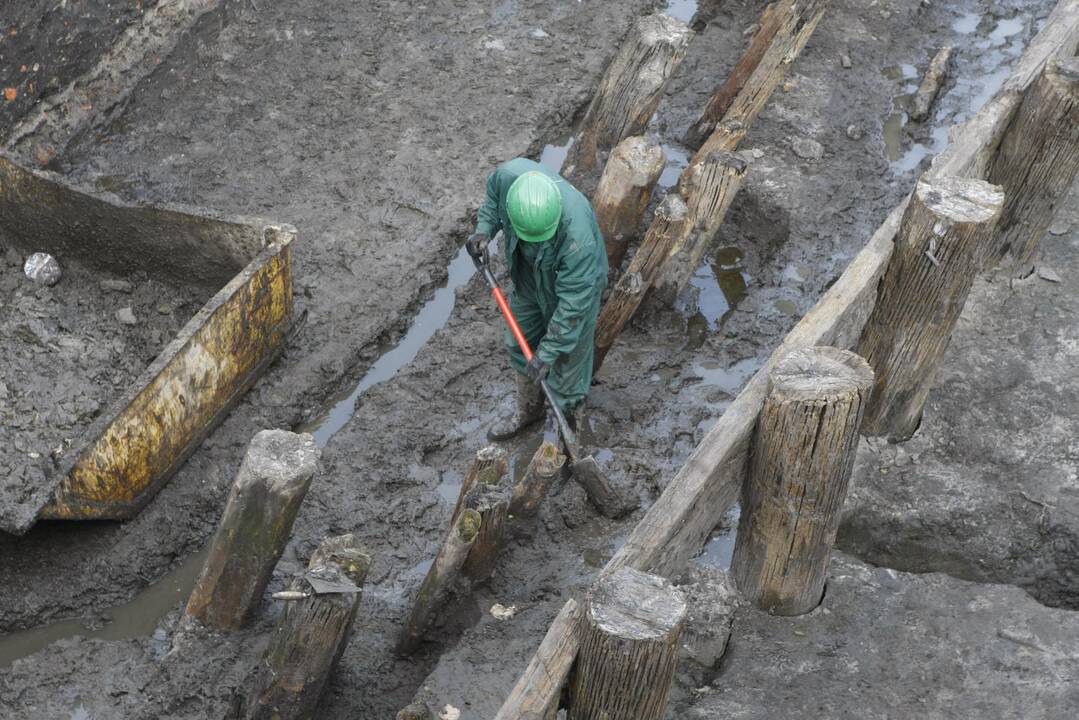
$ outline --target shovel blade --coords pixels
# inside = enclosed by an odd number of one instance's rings
[[[624,497],[612,484],[600,468],[594,457],[590,455],[579,459],[572,466],[572,471],[575,478],[582,486],[592,501],[604,516],[613,519],[618,519],[635,510],[639,505],[639,501],[635,498]]]

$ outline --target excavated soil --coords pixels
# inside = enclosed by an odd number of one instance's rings
[[[598,516],[574,482],[559,485],[535,520],[514,522],[494,578],[455,599],[416,657],[397,660],[390,651],[412,596],[437,550],[463,474],[497,408],[508,403],[512,380],[500,348],[502,326],[485,289],[456,252],[493,164],[559,142],[586,101],[630,20],[654,3],[429,2],[299,2],[282,4],[235,2],[205,18],[134,94],[128,110],[99,134],[81,139],[58,163],[76,177],[135,199],[183,202],[292,222],[301,232],[295,247],[298,308],[309,310],[308,324],[280,361],[139,517],[127,524],[41,525],[22,539],[0,537],[0,629],[11,631],[68,616],[94,624],[200,547],[211,531],[247,441],[259,428],[296,426],[312,419],[325,446],[322,464],[270,587],[279,590],[327,534],[357,532],[375,556],[354,635],[327,690],[321,718],[390,717],[418,694],[436,705],[438,688],[469,687],[476,706],[462,717],[486,717],[507,692],[565,598],[581,594],[641,515],[614,522]],[[612,352],[589,398],[591,416],[585,438],[615,482],[648,506],[781,337],[825,290],[913,182],[917,165],[888,159],[893,146],[903,155],[964,116],[1013,54],[981,47],[1003,22],[1022,26],[1003,41],[1022,47],[1051,7],[1049,0],[939,3],[899,0],[866,4],[836,2],[746,140],[751,173],[714,248],[675,310],[651,305],[634,320]],[[233,709],[279,608],[267,603],[249,629],[223,638],[179,627],[180,593],[153,634],[126,640],[72,637],[16,661],[0,678],[1,706],[20,708],[19,717],[218,718]],[[678,174],[680,133],[739,56],[764,2],[729,0],[702,27],[657,114],[654,130],[669,149],[668,186]],[[910,88],[904,64],[921,71],[941,44],[958,45],[953,79],[928,125],[885,126]],[[419,314],[431,337],[386,370],[374,362],[398,340],[448,268],[458,293],[443,292]],[[363,381],[354,416],[332,437],[320,418],[374,367],[383,382]],[[677,707],[693,706],[692,685],[724,681],[710,669],[682,673]],[[700,561],[723,566],[729,551],[729,535],[719,533]],[[509,446],[518,473],[539,441],[533,435]],[[495,602],[518,609],[512,621],[498,621],[488,612]],[[803,158],[810,139],[823,150]]]

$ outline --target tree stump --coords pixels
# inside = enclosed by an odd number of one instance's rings
[[[504,449],[496,445],[490,445],[478,450],[475,459],[464,477],[457,502],[451,518],[451,524],[455,521],[467,498],[472,489],[478,484],[493,486],[501,486],[503,479],[509,473],[508,454]]]
[[[473,487],[465,501],[465,506],[479,514],[481,520],[479,530],[461,570],[462,574],[475,582],[482,582],[491,576],[497,561],[508,516],[511,493],[505,485],[488,485],[480,483]]]
[[[653,190],[663,170],[666,158],[659,145],[643,136],[634,136],[625,139],[613,149],[592,199],[598,225],[606,243],[609,266],[616,270],[620,268],[629,243],[636,235],[642,218],[652,196]]]
[[[331,592],[318,594],[311,580],[362,587],[372,560],[352,534],[326,539],[311,558],[306,576],[295,581],[292,590],[308,594],[304,599],[287,603],[262,660],[247,704],[245,717],[249,720],[300,720],[314,717],[317,704],[330,674],[347,645],[361,596],[360,592]]]
[[[682,594],[665,579],[622,566],[611,574],[602,575],[589,593],[581,624],[581,643],[570,685],[569,720],[659,720],[665,717],[668,694],[677,659],[679,639],[684,625],[687,606]]]
[[[624,138],[644,132],[675,69],[685,57],[693,31],[684,23],[664,13],[655,13],[638,19],[608,67],[588,108],[577,140],[571,148],[562,174],[588,196],[595,183],[591,179],[604,162],[601,154],[607,153]]]
[[[600,313],[595,334],[595,348],[594,371],[598,370],[618,335],[640,305],[667,258],[671,249],[683,241],[683,237],[690,229],[686,204],[676,193],[670,193],[656,210],[655,217],[645,237],[625,273],[614,286]]]
[[[684,289],[700,265],[704,255],[715,236],[746,176],[748,165],[741,157],[731,152],[717,151],[688,167],[679,178],[678,190],[687,206],[687,221],[691,227],[690,233],[683,233],[681,243],[672,247],[654,284],[655,290],[664,298],[672,300]]]
[[[1005,198],[1000,188],[983,181],[922,175],[908,205],[895,240],[895,248],[878,289],[876,302],[861,336],[857,351],[875,371],[875,390],[865,413],[862,433],[873,436],[886,436],[898,441],[909,439],[917,428],[940,361],[979,268]]]
[[[1035,263],[1039,242],[1052,221],[1058,203],[1066,196],[1079,169],[1079,58],[1072,57],[1049,62],[1042,74],[1028,89],[1000,145],[988,176],[990,181],[1003,187],[1006,199],[1003,212],[986,261],[995,264],[1005,255],[1010,256],[1006,264],[1013,275],[1025,275]]]
[[[934,56],[920,86],[913,99],[910,114],[911,119],[919,122],[925,120],[929,115],[930,110],[946,78],[948,67],[953,50],[951,47],[943,47]]]
[[[762,14],[758,30],[754,35],[749,46],[726,81],[715,91],[698,121],[691,126],[683,142],[692,149],[700,148],[722,120],[739,120],[747,127],[751,125],[785,75],[786,69],[800,54],[822,18],[829,0],[779,0],[767,6]]]
[[[545,440],[533,456],[525,473],[515,486],[509,510],[512,516],[530,516],[536,514],[552,483],[560,476],[566,457],[555,444]]]
[[[203,568],[188,601],[186,615],[203,623],[227,630],[238,628],[263,595],[274,568],[289,538],[292,526],[317,466],[319,451],[312,436],[279,430],[266,430],[258,433],[251,442],[234,482]]]
[[[866,361],[853,353],[831,347],[796,349],[776,364],[769,377],[769,391],[757,423],[751,452],[750,467],[731,569],[742,594],[761,609],[776,615],[799,615],[816,607],[822,598],[829,555],[834,543],[856,452],[863,411],[873,384],[873,373]]]
[[[460,512],[451,526],[450,531],[419,589],[409,617],[405,624],[395,652],[399,655],[407,655],[413,652],[422,638],[436,610],[440,608],[449,590],[458,576],[480,529],[481,519],[477,512],[466,508]]]

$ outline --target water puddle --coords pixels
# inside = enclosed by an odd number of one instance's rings
[[[420,350],[436,332],[446,324],[453,310],[456,291],[467,283],[475,271],[472,260],[463,246],[450,263],[446,282],[423,307],[416,316],[404,337],[391,349],[380,356],[367,372],[353,388],[344,390],[332,399],[330,408],[315,418],[299,426],[296,431],[313,433],[318,447],[324,447],[328,442],[355,414],[358,400],[367,389],[394,376],[402,368],[414,360]]]
[[[682,172],[688,165],[691,158],[691,152],[682,146],[671,143],[666,143],[661,145],[666,158],[666,164],[657,183],[660,188],[667,189],[676,184]]]
[[[14,632],[0,636],[0,668],[8,668],[15,660],[31,655],[60,640],[80,636],[87,638],[114,641],[134,639],[153,635],[161,619],[189,596],[208,552],[208,546],[191,555],[175,569],[137,595],[129,603],[115,607],[108,612],[109,619],[99,627],[91,627],[79,619],[59,621],[39,627]]]
[[[952,23],[952,27],[953,31],[959,34],[970,34],[976,32],[981,20],[981,14],[968,12],[964,14]]]
[[[665,13],[689,25],[698,8],[698,0],[668,0]]]
[[[725,513],[719,525],[714,531],[701,552],[694,560],[698,565],[707,566],[729,571],[731,566],[737,534],[738,522],[740,515],[740,505],[736,504]]]
[[[677,307],[687,319],[687,347],[694,349],[701,347],[709,333],[719,329],[746,294],[750,277],[745,271],[743,265],[744,255],[740,248],[732,247],[719,248],[710,260],[706,260],[698,269],[690,280],[690,286],[693,290],[679,298]]]
[[[572,132],[555,143],[546,145],[543,149],[538,163],[559,174],[566,159],[575,139],[575,133]]]
[[[701,385],[712,385],[717,387],[732,396],[736,396],[745,384],[763,365],[764,359],[759,357],[750,357],[736,362],[729,366],[711,359],[693,364],[693,374],[702,379]]]

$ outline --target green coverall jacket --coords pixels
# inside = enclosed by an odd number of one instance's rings
[[[570,411],[586,397],[592,378],[595,327],[602,293],[607,284],[608,266],[605,245],[592,208],[587,198],[558,174],[531,160],[519,157],[498,167],[488,178],[486,199],[480,210],[476,231],[492,237],[501,229],[504,236],[503,250],[514,287],[510,300],[512,309],[530,345],[551,368],[548,381],[564,410]],[[509,188],[518,177],[528,171],[539,171],[554,179],[561,193],[563,209],[559,227],[554,237],[542,244],[519,241],[507,216],[506,199]],[[526,362],[511,333],[506,330],[505,342],[513,366],[519,372],[524,372]]]

